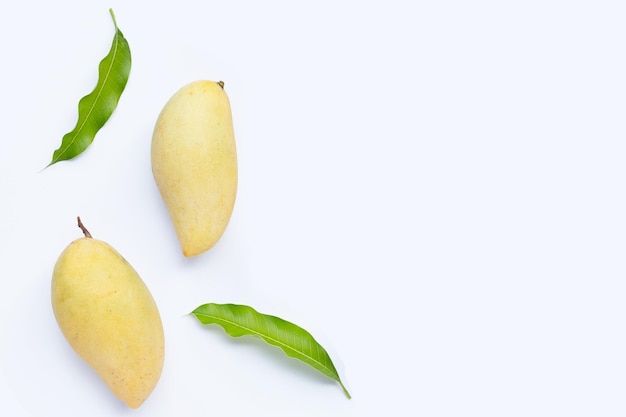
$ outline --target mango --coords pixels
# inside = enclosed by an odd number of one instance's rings
[[[149,290],[133,267],[111,246],[103,241],[93,239],[78,217],[78,223],[85,236],[70,243],[57,259],[52,276],[52,306],[56,320],[63,334],[75,352],[95,370],[115,395],[131,408],[138,408],[149,396],[160,378],[164,361],[164,333],[158,308]]]
[[[151,147],[151,162],[154,179],[169,214],[184,257],[192,257],[211,249],[223,235],[232,215],[236,197],[238,180],[237,156],[230,102],[222,82],[201,80],[190,83],[178,90],[167,102],[158,117],[153,133]]]

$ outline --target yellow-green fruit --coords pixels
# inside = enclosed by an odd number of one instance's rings
[[[236,197],[238,176],[236,148],[230,103],[222,82],[196,81],[183,87],[170,98],[159,115],[153,133],[151,152],[152,170],[156,183],[170,216],[184,256],[189,257],[197,255],[212,248],[222,236],[230,220]]]
[[[155,302],[148,288],[134,269],[114,248],[102,241],[91,238],[79,219],[79,225],[87,236],[73,241],[62,253],[55,264],[52,280],[52,307],[60,329],[71,346],[103,379],[116,396],[132,408],[137,408],[147,399],[159,380],[164,362],[164,336],[161,319]]]

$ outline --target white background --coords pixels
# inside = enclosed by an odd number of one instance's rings
[[[154,416],[219,415],[238,416],[622,416],[626,414],[626,162],[626,8],[621,1],[265,1],[146,1],[19,1],[4,9],[0,35],[2,48],[0,164],[0,414],[8,416]],[[163,317],[167,355],[161,381],[139,410],[127,409],[73,352],[58,329],[50,306],[50,278],[58,254],[81,233],[74,220],[78,214],[96,238],[107,241],[128,259],[151,289]],[[151,174],[149,151],[153,125],[166,100],[181,86],[198,79],[223,80],[232,103],[241,179],[235,210],[225,235],[214,249],[193,259],[184,259]],[[219,327],[203,327],[186,314],[204,302],[239,302],[307,328],[328,351],[353,398],[349,401],[336,383],[253,338],[230,339]],[[112,6],[133,53],[131,76],[116,111],[84,155],[43,170],[64,135],[75,126],[78,100],[95,87],[98,61],[107,54],[114,32],[108,8]]]

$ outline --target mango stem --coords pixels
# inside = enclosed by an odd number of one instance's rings
[[[83,224],[80,218],[80,216],[77,217],[78,225],[78,226],[82,231],[85,237],[89,238],[93,238],[92,237],[90,233]]]

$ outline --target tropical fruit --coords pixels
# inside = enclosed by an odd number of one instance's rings
[[[230,102],[224,88],[224,83],[202,80],[188,84],[175,93],[167,102],[158,117],[153,133],[151,151],[151,161],[153,175],[172,222],[184,256],[189,257],[205,252],[214,246],[222,236],[230,220],[236,198],[238,178],[237,156]]]
[[[149,397],[160,377],[164,360],[164,333],[158,308],[149,290],[133,267],[109,244],[91,237],[79,218],[78,223],[86,236],[73,241],[60,255],[54,267],[52,279],[52,307],[59,327],[72,348],[98,373],[116,396],[132,408],[137,408]]]

